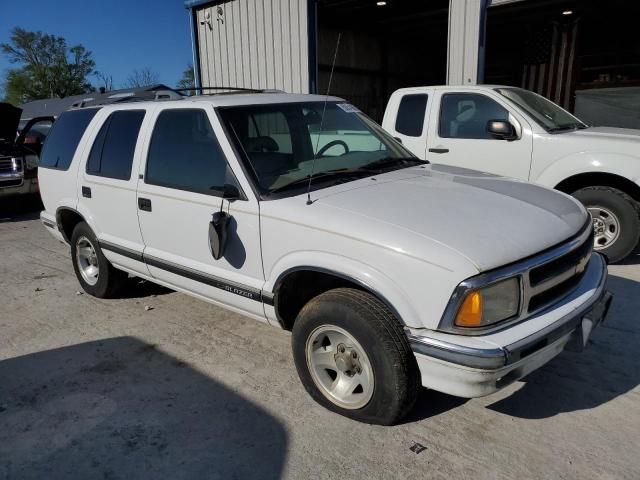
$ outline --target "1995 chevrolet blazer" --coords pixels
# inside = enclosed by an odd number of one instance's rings
[[[45,143],[39,174],[43,202],[42,223],[56,238],[69,244],[74,268],[83,290],[98,297],[112,296],[128,273],[198,297],[292,332],[292,356],[304,387],[317,402],[338,413],[368,423],[393,424],[412,408],[420,385],[466,398],[490,394],[540,367],[568,347],[584,348],[593,328],[604,319],[612,296],[605,291],[606,261],[592,250],[592,229],[588,211],[570,196],[534,185],[456,167],[434,166],[417,158],[354,107],[336,97],[245,92],[168,101],[140,102],[74,110],[60,115]]]

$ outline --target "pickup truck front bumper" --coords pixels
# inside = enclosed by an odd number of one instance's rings
[[[408,336],[422,375],[422,384],[426,387],[454,395],[468,398],[488,395],[525,376],[543,365],[566,349],[579,350],[585,347],[592,330],[605,319],[613,296],[605,289],[607,274],[606,263],[601,255],[594,254],[585,275],[575,291],[560,303],[547,311],[507,329],[501,333],[476,338],[476,343],[462,342],[467,339],[463,336],[433,332],[423,335],[414,330]],[[540,327],[533,332],[531,327]]]
[[[21,173],[17,173],[15,174],[0,174],[0,197],[25,194],[36,193],[39,191],[37,179],[24,179]]]

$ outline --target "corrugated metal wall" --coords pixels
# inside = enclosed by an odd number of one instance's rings
[[[196,10],[200,66],[202,86],[228,86],[263,89],[268,88],[279,89],[292,93],[309,93],[309,52],[307,0],[231,0]]]

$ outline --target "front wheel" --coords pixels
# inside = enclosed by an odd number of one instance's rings
[[[573,196],[585,206],[591,215],[594,229],[594,249],[606,255],[609,262],[614,263],[620,261],[630,254],[637,246],[640,235],[640,221],[634,200],[623,192],[615,188],[598,186],[584,188],[574,192]]]
[[[340,288],[323,293],[311,300],[298,315],[292,331],[292,345],[295,364],[300,378],[305,388],[315,401],[335,412],[356,420],[368,423],[390,425],[400,420],[412,407],[415,402],[420,384],[420,376],[416,361],[401,325],[390,310],[374,296],[356,289]]]

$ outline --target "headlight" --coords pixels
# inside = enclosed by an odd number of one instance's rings
[[[490,325],[508,319],[518,314],[520,302],[520,286],[518,277],[501,281],[486,287],[469,291],[466,295],[457,313],[455,320],[455,325],[459,327],[481,327]]]

